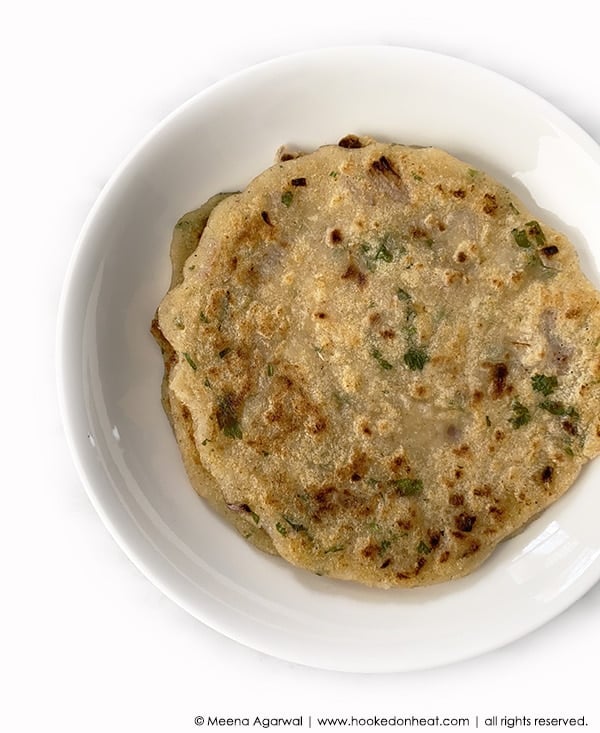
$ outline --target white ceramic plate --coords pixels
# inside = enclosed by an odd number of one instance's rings
[[[240,188],[272,162],[276,148],[284,142],[309,148],[334,141],[350,132],[369,134],[384,140],[439,146],[492,174],[515,191],[545,221],[568,234],[578,248],[584,268],[597,286],[600,232],[597,204],[600,187],[600,152],[596,144],[569,119],[531,92],[497,75],[455,59],[416,50],[389,47],[347,48],[307,53],[262,64],[226,80],[199,94],[164,121],[116,172],[93,209],[81,235],[66,280],[59,325],[59,389],[67,435],[84,484],[106,525],[131,559],[166,594],[206,624],[247,645],[282,658],[319,667],[358,671],[386,671],[425,668],[479,654],[522,636],[564,610],[600,578],[599,493],[595,490],[600,464],[588,466],[570,492],[517,537],[503,544],[481,569],[465,579],[427,589],[379,591],[314,576],[254,550],[211,513],[189,487],[158,395],[163,363],[148,330],[156,306],[166,289],[169,277],[168,245],[175,220],[217,191]]]

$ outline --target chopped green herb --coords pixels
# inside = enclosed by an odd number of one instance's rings
[[[432,551],[431,550],[430,546],[426,544],[422,539],[418,544],[417,548],[417,552],[420,554],[428,554]]]
[[[398,288],[396,294],[398,299],[401,300],[407,301],[411,299],[411,297],[404,289],[400,288]]]
[[[383,554],[389,549],[392,544],[392,539],[387,538],[381,541],[379,545],[378,554]]]
[[[199,321],[202,323],[208,323],[209,321],[204,312],[202,310],[199,315]]]
[[[378,349],[374,349],[371,353],[372,357],[376,360],[381,368],[385,370],[389,370],[393,369],[393,365],[384,358],[381,353]]]
[[[385,241],[382,241],[375,255],[374,260],[382,260],[388,263],[392,261],[393,257],[392,252],[388,250],[386,246]]]
[[[427,353],[422,349],[414,347],[410,347],[405,353],[403,358],[405,363],[409,369],[414,371],[418,370],[421,371],[429,360]]]
[[[296,531],[305,531],[306,527],[300,523],[295,522],[288,518],[287,516],[283,515],[283,518],[288,525],[293,529]]]
[[[512,202],[509,202],[509,207],[513,212],[514,214],[519,215],[520,213],[518,209],[516,207]]]
[[[216,412],[217,423],[219,427],[227,437],[238,439],[242,439],[242,432],[235,409],[234,397],[228,394],[219,400]]]
[[[273,364],[269,363],[268,365],[267,363],[267,376],[272,377],[274,373],[274,368]]]
[[[531,415],[529,409],[518,400],[514,400],[512,407],[514,414],[509,420],[515,430],[529,423],[531,419]]]
[[[575,456],[574,455],[574,453],[571,447],[567,445],[564,449],[564,452],[571,457]]]
[[[528,238],[526,231],[523,229],[519,229],[514,228],[511,233],[514,239],[518,246],[522,248],[531,248],[531,243]]]
[[[250,512],[249,512],[255,524],[259,524],[260,520],[260,516],[253,511],[251,509]]]
[[[479,171],[476,169],[472,168],[468,168],[468,170],[467,172],[470,177],[473,178],[478,175]]]
[[[545,410],[554,415],[561,416],[567,416],[576,417],[577,414],[574,408],[566,406],[563,402],[559,401],[545,400],[538,404],[540,408]]]
[[[204,382],[204,386],[210,389],[212,389],[212,386],[208,378],[209,377],[205,377]]]
[[[423,179],[423,177],[418,174],[413,172],[412,175],[413,179],[417,181],[422,181]]]
[[[189,354],[190,353],[184,352],[183,355],[185,359],[192,369],[195,371],[197,370],[197,366],[195,362]]]
[[[174,324],[176,328],[182,330],[186,327],[183,321],[180,316],[176,316],[174,320]]]
[[[340,552],[340,551],[344,550],[345,545],[334,545],[324,551],[325,554],[332,553]]]
[[[331,171],[329,174],[329,176],[335,179],[338,177],[339,173],[338,171]]]
[[[282,524],[279,522],[276,523],[276,528],[279,533],[283,536],[286,536],[288,531],[286,527]]]
[[[227,347],[218,352],[218,357],[222,359],[230,353],[231,349],[230,347]]]
[[[205,438],[201,443],[202,446],[205,446],[212,441],[207,438]]]
[[[399,493],[403,496],[412,496],[421,493],[423,489],[423,483],[420,479],[402,478],[403,479],[394,480],[393,483]]]
[[[541,228],[540,224],[537,221],[533,220],[525,224],[525,225],[528,236],[533,238],[539,247],[544,246],[546,242],[546,238]]]
[[[492,424],[490,419],[488,415],[485,416],[486,422],[487,427],[491,427]]]
[[[558,381],[556,376],[548,376],[541,374],[536,374],[531,377],[531,383],[534,391],[540,392],[545,396],[549,395],[558,387]]]
[[[285,191],[281,196],[281,200],[283,204],[288,208],[291,204],[293,199],[293,195],[291,191]]]

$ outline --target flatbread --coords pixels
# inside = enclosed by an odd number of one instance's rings
[[[313,572],[382,587],[423,585],[463,576],[478,567],[502,540],[518,530],[570,488],[582,465],[600,452],[600,296],[580,271],[575,250],[564,236],[537,220],[512,193],[484,173],[435,148],[418,149],[349,136],[339,143],[299,157],[287,156],[213,210],[197,248],[185,262],[182,282],[172,289],[158,308],[158,324],[177,357],[167,376],[170,391],[189,412],[195,449],[227,505],[261,527],[282,557]]]

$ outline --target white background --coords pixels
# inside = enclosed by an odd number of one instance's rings
[[[427,672],[387,675],[356,675],[318,671],[271,659],[222,637],[187,615],[142,577],[110,537],[90,505],[68,456],[55,396],[54,347],[56,311],[64,272],[83,220],[109,176],[134,145],[175,107],[213,82],[247,66],[283,54],[321,46],[380,43],[418,47],[458,56],[504,74],[546,97],[600,141],[599,44],[593,2],[472,2],[453,0],[333,2],[306,0],[227,2],[74,2],[55,0],[51,3],[23,2],[4,10],[0,28],[0,73],[2,77],[1,193],[3,238],[0,298],[3,336],[2,381],[2,517],[0,533],[3,593],[0,653],[0,731],[193,732],[195,715],[440,714],[493,715],[586,714],[591,731],[600,731],[597,661],[600,657],[600,585],[542,629],[505,648],[466,662]]]

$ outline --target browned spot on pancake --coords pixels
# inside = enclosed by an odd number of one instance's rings
[[[439,563],[442,563],[440,564],[447,562],[450,556],[450,552],[449,551],[445,551],[440,555],[439,559]]]
[[[340,230],[336,228],[330,231],[329,234],[330,241],[333,243],[338,243],[342,241],[342,235]]]
[[[381,314],[376,312],[369,315],[369,322],[371,325],[375,325],[381,322],[382,318]]]
[[[395,338],[396,334],[394,330],[389,328],[380,332],[380,335],[385,339],[391,340]]]
[[[356,135],[350,134],[344,137],[338,142],[338,146],[348,149],[355,149],[362,148],[363,146],[359,138]]]
[[[557,246],[553,245],[549,245],[549,246],[544,247],[540,250],[543,255],[549,258],[557,254],[558,254],[559,250]]]
[[[429,532],[428,539],[429,537],[429,543],[432,549],[434,549],[438,547],[441,540],[442,534],[443,536],[443,531],[434,530]]]
[[[409,232],[412,238],[417,239],[424,239],[429,237],[428,232],[419,227],[412,227]]]
[[[462,444],[462,445],[452,450],[453,453],[458,456],[463,456],[467,455],[470,451],[470,447],[466,444]]]
[[[314,316],[318,319],[325,319],[327,316],[325,312],[320,311],[320,312],[315,313]]]
[[[474,542],[471,542],[468,549],[464,552],[463,553],[461,557],[464,558],[468,557],[476,553],[480,548],[480,543],[476,541],[472,541]]]
[[[291,180],[291,185],[295,187],[304,187],[308,184],[305,177],[299,177]]]
[[[459,251],[457,254],[456,258],[458,262],[463,263],[467,260],[467,254],[463,251]]]
[[[549,483],[552,481],[554,470],[552,466],[548,465],[543,468],[541,475],[541,481],[544,483]]]
[[[570,308],[566,311],[565,316],[568,319],[572,319],[576,318],[581,315],[582,311],[583,310],[579,307],[573,307],[575,308]]]
[[[418,558],[414,574],[417,575],[419,574],[426,563],[427,561],[426,557],[422,556]]]
[[[491,382],[492,396],[495,400],[499,398],[504,394],[507,385],[508,369],[507,365],[504,363],[497,363],[490,366],[491,372]]]
[[[497,212],[498,206],[495,195],[486,193],[483,198],[483,212],[487,214],[492,216]]]
[[[266,224],[270,226],[273,226],[268,213],[268,212],[264,210],[262,211],[261,212],[261,217]]]
[[[466,191],[463,189],[458,189],[452,192],[452,193],[455,198],[464,199],[466,195]]]
[[[498,429],[497,429],[494,434],[495,439],[498,441],[500,441],[504,439],[505,438],[505,434],[502,430]]]
[[[458,467],[455,471],[455,477],[456,479],[460,479],[461,478],[463,474],[462,467]]]
[[[379,545],[371,541],[371,542],[362,549],[361,553],[365,558],[371,559],[379,554]]]
[[[387,558],[381,565],[380,568],[383,569],[387,568],[391,563],[392,562],[391,558]]]
[[[477,518],[473,515],[469,515],[466,513],[460,513],[455,519],[455,523],[459,531],[464,532],[468,532],[472,531],[472,530]]]
[[[453,506],[461,506],[465,503],[465,499],[463,494],[454,493],[449,496],[449,503]]]
[[[359,287],[363,288],[367,280],[366,274],[359,269],[355,264],[351,262],[344,273],[340,278],[354,281]]]
[[[484,397],[483,393],[479,390],[475,390],[472,395],[472,400],[473,404],[477,404],[482,401],[483,397]]]
[[[371,163],[371,169],[375,171],[380,173],[391,174],[395,177],[400,178],[400,174],[398,172],[393,166],[389,160],[386,156],[382,155]]]
[[[576,436],[578,433],[578,428],[574,423],[569,420],[564,420],[561,424],[562,429],[567,433],[572,436]]]

